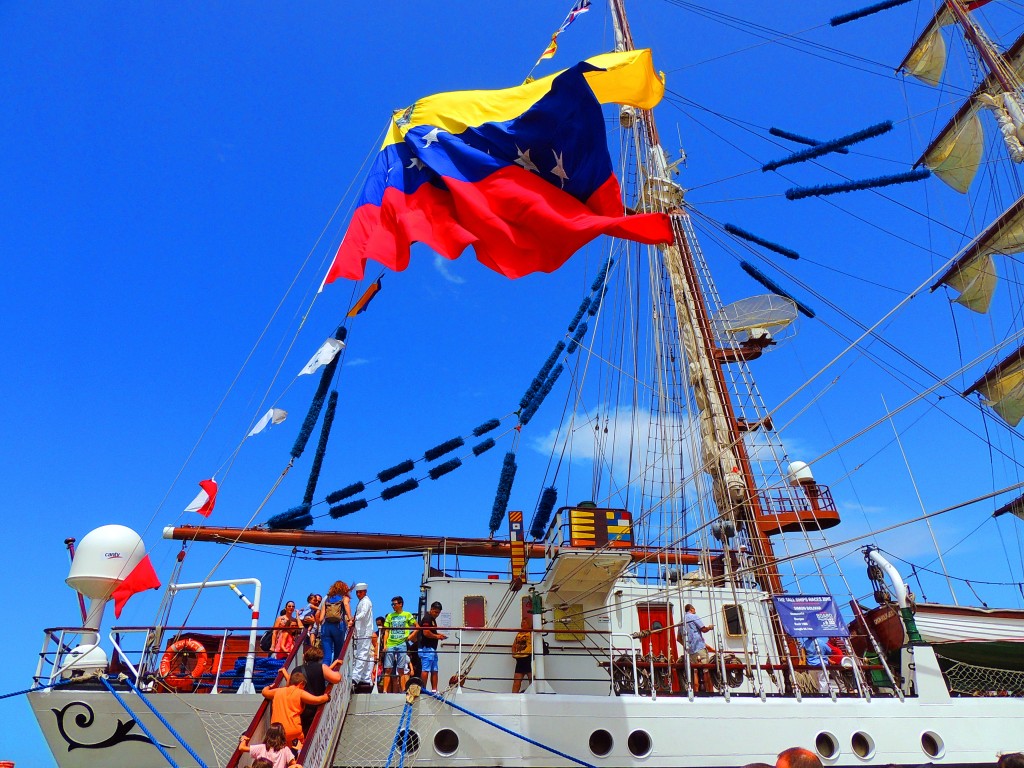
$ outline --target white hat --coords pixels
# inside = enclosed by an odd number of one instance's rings
[[[355,584],[353,590],[356,591],[365,591],[369,588],[365,582],[360,582]]]

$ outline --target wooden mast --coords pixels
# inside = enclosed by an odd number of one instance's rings
[[[673,215],[676,244],[664,248],[663,258],[673,290],[677,319],[687,356],[697,372],[695,387],[702,389],[697,399],[703,403],[701,410],[704,469],[712,478],[715,500],[721,515],[735,524],[742,523],[750,538],[758,582],[771,593],[782,593],[783,589],[771,542],[758,523],[762,512],[757,487],[723,371],[723,356],[718,353],[710,318],[688,234],[681,221],[686,215],[682,208],[682,191],[668,180],[669,172],[653,114],[650,110],[641,110],[640,116],[652,157],[664,167],[652,169],[652,176],[661,184],[659,199],[644,199],[645,206],[663,210]],[[623,50],[635,49],[622,0],[609,0],[616,32],[616,48]],[[677,201],[669,202],[670,185],[677,190]]]

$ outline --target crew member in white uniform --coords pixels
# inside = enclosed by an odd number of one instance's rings
[[[372,638],[375,629],[372,603],[367,594],[368,587],[365,581],[355,584],[354,589],[358,602],[353,621],[353,649],[354,655],[353,659],[352,678],[355,684],[373,685],[374,653]]]

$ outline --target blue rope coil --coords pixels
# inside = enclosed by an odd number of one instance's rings
[[[409,458],[389,468],[382,470],[377,473],[377,478],[382,482],[386,482],[402,474],[412,471],[414,467],[414,461]]]
[[[505,457],[502,468],[489,522],[489,531],[492,535],[501,524],[506,512],[517,468],[514,452],[508,452]]]
[[[557,490],[553,486],[545,488],[542,492],[540,500],[530,528],[530,535],[535,539],[540,539],[543,535],[546,529],[557,499]]]
[[[443,455],[463,446],[466,442],[461,436],[457,436],[429,449],[424,452],[424,459],[428,461],[433,461]]]
[[[500,424],[500,420],[496,419],[490,419],[472,430],[473,436],[478,437],[497,428]]]
[[[815,318],[815,312],[803,304],[752,265],[745,261],[741,261],[741,268],[771,292],[788,299],[794,303],[800,312],[810,318]]]
[[[419,487],[419,483],[416,479],[410,478],[398,484],[384,488],[381,493],[381,498],[386,501],[396,497]]]
[[[768,132],[772,135],[799,143],[810,146],[817,146],[821,144],[821,141],[790,132],[779,128],[771,127]],[[833,151],[838,154],[849,154],[849,150],[843,146]],[[903,1],[910,1],[908,0],[900,0]]]
[[[358,499],[353,501],[342,504],[335,505],[330,507],[329,513],[332,518],[337,519],[365,508],[369,505],[365,499]]]
[[[602,267],[591,286],[591,292],[597,291],[604,283],[609,269],[613,263],[613,259],[609,256],[605,261]]]
[[[797,187],[788,189],[785,193],[786,198],[790,200],[797,200],[815,196],[825,196],[833,194],[877,188],[911,182],[922,180],[931,176],[931,171],[926,168],[920,168],[909,172],[866,179],[858,181],[823,185],[812,187]]]
[[[429,469],[428,474],[432,480],[436,480],[442,476],[449,473],[462,466],[462,461],[458,458],[454,458],[450,460]]]
[[[884,0],[884,1],[864,8],[859,10],[838,15],[830,19],[830,25],[834,27],[872,14],[910,2],[912,0]]]
[[[799,259],[799,254],[791,249],[767,240],[747,231],[726,222],[724,226],[725,231],[736,236],[754,243],[794,260]]]
[[[762,172],[774,170],[784,166],[816,158],[849,146],[883,134],[892,130],[893,124],[890,120],[867,127],[852,134],[818,144],[806,150],[799,151],[779,160],[767,163],[762,166]]]
[[[340,501],[361,492],[365,490],[365,483],[358,481],[347,486],[341,489],[328,494],[325,498],[329,504],[335,504]]]
[[[493,438],[488,438],[472,447],[473,456],[479,456],[495,446],[495,442]]]

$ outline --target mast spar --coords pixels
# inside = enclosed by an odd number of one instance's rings
[[[770,540],[758,523],[761,512],[759,495],[739,421],[736,416],[726,382],[722,361],[730,359],[717,345],[694,254],[693,235],[685,210],[683,189],[670,178],[675,169],[666,159],[652,111],[640,110],[640,121],[646,135],[647,167],[639,205],[645,210],[660,210],[672,215],[676,244],[663,247],[662,254],[673,293],[678,328],[689,366],[688,379],[694,390],[700,425],[702,467],[711,479],[713,496],[721,520],[730,522],[736,530],[746,530],[750,542],[758,580],[772,594],[784,592]],[[623,0],[609,0],[615,32],[617,50],[633,50],[634,46]],[[626,126],[632,125],[635,113],[632,107],[624,107],[619,120]],[[724,560],[727,571],[731,560],[727,552]]]

